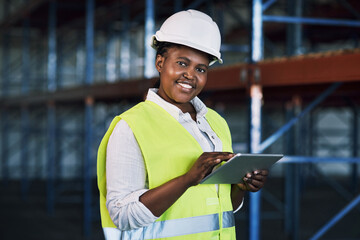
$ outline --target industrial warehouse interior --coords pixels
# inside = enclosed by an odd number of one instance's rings
[[[99,0],[0,0],[0,239],[54,240],[61,239],[105,239],[101,225],[97,179],[97,152],[100,142],[113,118],[144,100],[148,89],[154,86],[159,75],[154,66],[156,51],[150,47],[150,39],[170,15],[181,10],[195,9],[210,15],[219,27],[222,36],[221,43],[222,64],[217,63],[209,68],[207,83],[198,98],[225,118],[230,128],[234,153],[249,153],[284,154],[283,159],[271,168],[266,184],[260,192],[246,194],[243,207],[235,214],[236,239],[294,240],[313,239],[351,240],[360,239],[360,128],[360,1],[356,0]]]

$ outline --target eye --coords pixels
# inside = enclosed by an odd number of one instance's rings
[[[185,62],[181,61],[178,61],[177,64],[183,67],[186,67],[187,66]]]
[[[201,73],[205,73],[206,71],[206,69],[202,68],[196,68],[197,71]]]

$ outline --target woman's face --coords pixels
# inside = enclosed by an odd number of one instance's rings
[[[206,84],[209,61],[208,55],[195,49],[180,45],[178,46],[169,48],[163,56],[157,54],[156,61],[156,67],[160,74],[160,85],[158,93],[163,99],[177,106],[183,110],[182,106],[186,105],[191,100],[200,93]]]

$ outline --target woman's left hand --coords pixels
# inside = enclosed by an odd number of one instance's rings
[[[245,191],[256,192],[260,190],[264,185],[266,181],[268,174],[268,170],[256,170],[250,173],[247,173],[243,179],[243,183],[238,183],[237,185],[241,190]]]

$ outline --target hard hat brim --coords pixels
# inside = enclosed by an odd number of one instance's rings
[[[219,54],[214,53],[212,50],[205,47],[192,42],[179,36],[171,36],[169,40],[169,35],[165,36],[163,35],[161,31],[157,31],[155,35],[152,36],[151,47],[157,50],[156,42],[169,42],[190,47],[195,49],[206,53],[214,57],[214,60],[209,63],[209,66],[213,65],[215,62],[219,62],[220,64],[224,63],[220,56],[216,56]]]

